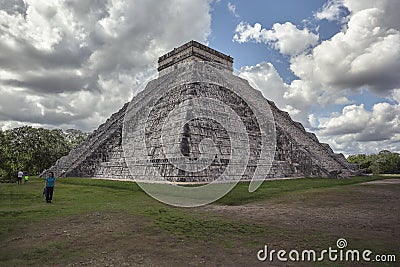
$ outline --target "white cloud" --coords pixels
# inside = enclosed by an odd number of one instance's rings
[[[281,38],[272,45],[282,53],[290,55],[290,68],[298,78],[288,84],[279,81],[279,77],[272,79],[268,76],[274,73],[258,66],[246,68],[252,72],[250,77],[257,80],[257,86],[268,93],[263,93],[266,97],[277,102],[281,108],[289,111],[293,118],[302,122],[305,126],[315,130],[320,140],[329,143],[335,151],[347,154],[358,153],[375,153],[383,149],[400,152],[400,18],[397,11],[400,10],[400,1],[394,0],[366,1],[348,0],[342,1],[330,1],[315,16],[319,19],[339,20],[344,24],[342,30],[331,38],[320,43],[308,51],[304,47],[297,52],[288,53],[282,46],[289,38]],[[234,41],[241,43],[250,41],[261,42],[271,45],[271,32],[285,32],[277,29],[267,30],[257,23],[253,26],[241,22],[237,27]],[[354,104],[349,98],[367,89],[370,98],[376,95],[387,98],[388,102],[375,103],[370,110],[362,104]],[[334,113],[321,115],[324,107],[331,106],[336,107],[343,106],[340,113]],[[267,88],[275,89],[278,91],[268,92]],[[295,37],[295,32],[285,31]],[[269,65],[267,69],[274,70],[273,65]],[[344,14],[348,14],[347,18],[343,18]]]
[[[308,117],[308,122],[312,129],[316,129],[314,128],[318,127],[319,123],[319,121],[316,115],[314,114],[309,114]]]
[[[274,24],[271,30],[263,29],[260,23],[255,23],[253,27],[247,23],[242,22],[237,26],[233,40],[240,43],[252,41],[260,43],[261,42],[271,45],[275,49],[279,51],[283,54],[294,56],[304,52],[307,49],[316,45],[318,41],[319,36],[311,32],[306,28],[301,30],[291,23],[287,22],[283,24],[277,23]]]
[[[289,85],[285,84],[277,71],[273,65],[269,62],[262,62],[253,66],[245,66],[240,69],[240,74],[239,76],[249,81],[250,85],[255,88],[261,91],[264,97],[270,100],[274,101],[278,108],[288,112],[293,119],[304,122],[307,114],[303,112],[299,109],[288,103],[284,96],[287,92],[289,88]]]
[[[230,2],[228,2],[227,7],[230,12],[237,18],[241,17],[237,14],[236,9],[236,5],[235,5]]]
[[[322,131],[323,134],[330,135],[354,134],[363,131],[370,119],[370,113],[365,109],[363,104],[359,105],[361,106],[353,105],[347,106],[342,109],[342,114],[329,118],[319,118],[320,126],[323,130]]]
[[[333,9],[347,8],[350,12],[347,23],[345,28],[330,39],[322,42],[307,53],[306,47],[313,46],[317,40],[317,36],[310,33],[307,29],[299,30],[289,22],[282,24],[275,24],[272,30],[265,30],[258,22],[253,26],[243,22],[238,25],[233,40],[242,43],[250,41],[263,42],[271,45],[282,53],[291,55],[290,68],[299,79],[293,80],[284,96],[287,103],[298,109],[305,111],[314,105],[323,106],[337,104],[350,104],[347,96],[361,89],[368,89],[374,93],[383,96],[389,96],[400,84],[400,20],[397,12],[400,8],[400,1],[394,0],[368,1],[342,0],[344,1],[331,1],[326,4],[323,10],[331,10],[334,15]]]
[[[299,103],[293,102],[291,105],[284,96],[289,90],[289,85],[284,83],[272,64],[268,62],[263,62],[253,66],[245,66],[240,69],[240,77],[247,79],[253,87],[260,90],[265,98],[272,100],[276,103],[279,108],[288,112],[294,120],[301,121],[307,128],[316,133],[321,141],[329,143],[336,152],[340,152],[347,155],[361,152],[366,153],[376,153],[383,149],[388,149],[392,151],[400,151],[400,104],[399,100],[400,90],[396,90],[391,99],[398,103],[390,104],[386,102],[374,104],[371,110],[366,109],[363,104],[355,105],[355,104],[344,106],[341,112],[323,116],[316,113],[308,114],[310,106],[303,106],[303,103]]]
[[[397,102],[398,103],[400,103],[400,89],[396,89],[394,90],[393,91],[393,92],[391,96],[391,99]]]
[[[320,129],[318,135],[333,145],[335,149],[348,154],[357,153],[361,150],[365,153],[375,153],[381,150],[386,149],[399,152],[400,148],[400,107],[399,103],[394,105],[384,102],[375,104],[371,110],[366,110],[363,104],[359,105],[352,105],[344,107],[341,114],[334,115],[331,117],[323,117],[319,118],[319,125]]]
[[[343,3],[351,12],[347,28],[314,48],[310,54],[304,54],[291,58],[291,69],[300,79],[293,82],[289,93],[285,96],[289,99],[296,98],[292,101],[305,101],[309,103],[315,102],[321,104],[331,103],[341,97],[345,97],[351,91],[366,88],[377,94],[384,96],[390,95],[393,90],[399,87],[400,81],[400,33],[399,28],[400,24],[395,6],[400,7],[399,0],[377,2],[376,7],[371,8],[370,1],[347,1]],[[303,99],[301,99],[302,92],[305,92]]]
[[[321,11],[317,12],[314,16],[318,19],[320,20],[325,19],[329,21],[336,21],[341,19],[344,11],[343,8],[343,0],[328,0],[324,5]]]
[[[240,74],[239,76],[249,81],[252,87],[260,90],[265,98],[273,100],[277,105],[279,107],[283,108],[285,103],[283,95],[287,89],[287,85],[283,81],[274,67],[270,62],[262,62],[254,66],[245,66],[240,69]]]
[[[114,0],[84,1],[71,0],[61,1],[28,0],[24,2],[20,0],[8,1],[0,0],[0,127],[7,127],[24,123],[49,127],[77,127],[84,130],[92,130],[118,109],[133,96],[135,87],[155,72],[157,58],[164,53],[192,39],[205,42],[210,32],[210,2],[206,0],[187,1],[183,0],[154,1],[118,1]]]
[[[233,38],[233,41],[235,41],[239,43],[244,43],[252,40],[252,39],[256,41],[257,42],[261,42],[261,31],[263,30],[261,24],[257,23],[255,23],[252,27],[249,23],[240,22],[237,26],[235,32],[236,33]]]

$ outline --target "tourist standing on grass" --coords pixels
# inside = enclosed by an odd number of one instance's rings
[[[18,181],[17,179],[18,183],[18,184],[22,184],[22,181],[23,173],[24,172],[20,171],[18,173]]]
[[[55,180],[54,173],[50,171],[48,174],[48,177],[46,179],[46,201],[47,203],[51,203],[54,189],[55,184]]]

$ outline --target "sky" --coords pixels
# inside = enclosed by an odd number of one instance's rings
[[[4,130],[25,125],[49,128],[73,128],[92,132],[113,113],[117,111],[136,94],[140,85],[156,73],[158,57],[190,40],[196,40],[233,57],[235,69],[266,97],[318,136],[320,141],[328,143],[334,151],[347,155],[361,153],[371,154],[384,149],[400,153],[400,15],[400,0],[317,0],[309,1],[287,0],[274,1],[174,0],[0,0],[0,129]]]

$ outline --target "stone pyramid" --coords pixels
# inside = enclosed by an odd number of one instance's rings
[[[301,124],[292,120],[287,112],[282,111],[271,101],[264,98],[260,91],[252,88],[247,81],[233,74],[233,58],[194,41],[191,41],[160,57],[158,61],[159,77],[149,82],[143,90],[98,128],[79,146],[66,156],[59,159],[51,169],[59,177],[95,177],[113,179],[165,180],[175,182],[204,182],[219,179],[226,180],[233,179],[239,175],[242,179],[297,177],[346,177],[354,174],[356,170],[355,166],[348,163],[342,154],[335,154],[328,144],[320,143],[315,135],[306,131]]]

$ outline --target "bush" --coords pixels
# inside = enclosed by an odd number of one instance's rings
[[[387,150],[383,150],[377,154],[367,155],[363,154],[355,155],[350,155],[347,159],[350,163],[354,163],[359,164],[360,168],[365,170],[369,173],[373,173],[374,175],[383,174],[400,174],[400,153],[393,153]]]

